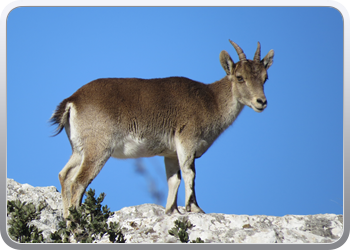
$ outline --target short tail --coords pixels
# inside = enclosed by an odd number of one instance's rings
[[[68,100],[65,99],[58,105],[55,111],[51,117],[49,121],[51,124],[52,125],[58,125],[58,127],[56,128],[54,136],[58,135],[63,129],[68,121],[70,110],[70,105],[68,105]]]

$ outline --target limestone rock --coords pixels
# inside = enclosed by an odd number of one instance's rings
[[[206,214],[186,213],[183,206],[178,208],[182,214],[169,216],[164,214],[164,207],[152,204],[144,204],[138,206],[126,207],[116,212],[108,221],[119,222],[123,233],[128,243],[181,243],[178,239],[167,232],[174,227],[174,221],[183,217],[187,217],[194,226],[187,231],[189,235],[190,240],[195,240],[198,236],[206,243],[331,243],[336,241],[342,236],[343,230],[343,216],[332,214],[302,215],[287,215],[282,217],[259,215],[250,216],[246,215],[222,214]],[[42,212],[40,220],[33,222],[39,229],[44,230],[43,234],[45,238],[49,236],[50,232],[54,232],[58,227],[58,223],[62,218],[62,202],[61,195],[55,187],[33,187],[27,184],[20,184],[11,179],[7,179],[7,196],[8,200],[20,199],[22,201],[33,202],[36,206],[41,202],[45,201],[49,204]],[[108,237],[104,236],[98,243],[109,243]]]
[[[118,222],[120,222],[124,234],[128,243],[180,243],[180,241],[173,236],[169,235],[168,231],[174,227],[174,221],[182,217],[188,218],[194,227],[188,230],[190,240],[195,240],[198,236],[206,243],[330,243],[335,241],[341,237],[343,230],[343,219],[342,215],[329,214],[309,215],[305,216],[299,215],[287,215],[282,217],[258,215],[253,216],[243,215],[221,214],[207,214],[185,213],[184,207],[180,207],[180,211],[184,215],[176,215],[168,216],[164,214],[164,207],[152,204],[144,204],[137,206],[124,208],[117,212],[108,220]],[[102,242],[107,242],[105,237]]]

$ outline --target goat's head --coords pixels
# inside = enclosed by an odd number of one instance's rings
[[[264,84],[267,79],[267,69],[272,65],[273,61],[274,51],[270,50],[266,56],[261,60],[260,44],[258,41],[258,46],[253,60],[247,60],[243,51],[237,44],[229,40],[237,52],[240,61],[234,63],[227,51],[222,51],[220,54],[220,61],[222,66],[226,72],[229,80],[231,81],[235,98],[241,103],[250,107],[257,112],[261,112],[267,107],[267,101],[264,92]]]

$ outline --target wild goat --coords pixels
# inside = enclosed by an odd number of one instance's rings
[[[97,79],[85,85],[79,89],[71,96],[60,103],[50,120],[54,124],[58,124],[56,136],[65,128],[72,148],[72,154],[68,162],[59,174],[64,208],[64,217],[68,217],[68,208],[72,205],[76,207],[81,205],[83,194],[88,186],[97,175],[110,157],[121,158],[128,158],[149,157],[157,155],[164,156],[168,186],[168,194],[165,212],[170,215],[174,212],[179,213],[177,206],[177,193],[181,178],[180,169],[182,172],[185,185],[185,205],[188,212],[204,212],[198,205],[195,194],[195,167],[194,160],[202,156],[223,131],[233,123],[246,104],[258,113],[262,111],[267,107],[267,102],[264,92],[264,84],[267,79],[267,70],[273,63],[274,50],[271,50],[261,61],[259,41],[253,60],[247,60],[243,51],[237,44],[229,40],[237,52],[240,61],[234,63],[229,54],[225,51],[220,52],[220,62],[227,75],[222,79],[211,84],[205,84],[182,77],[173,77],[158,79],[116,78]]]

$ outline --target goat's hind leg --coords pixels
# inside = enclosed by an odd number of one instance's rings
[[[68,214],[68,209],[71,205],[70,203],[71,195],[70,188],[72,181],[72,177],[81,163],[81,156],[73,151],[73,153],[70,158],[68,162],[59,174],[59,180],[61,184],[61,192],[63,204],[63,214],[64,218],[67,218]]]
[[[84,149],[84,155],[81,164],[74,175],[70,187],[70,192],[71,196],[70,197],[69,204],[78,207],[80,206],[82,201],[83,195],[87,187],[93,180],[98,174],[105,164],[108,159],[109,159],[111,155],[111,151],[105,148],[99,149],[94,143],[90,143]]]

